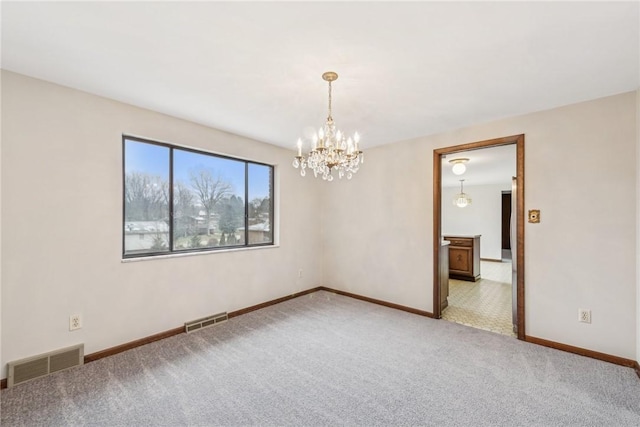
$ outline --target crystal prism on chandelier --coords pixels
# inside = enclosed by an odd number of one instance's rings
[[[358,171],[359,167],[364,161],[363,153],[359,148],[359,142],[360,138],[357,132],[351,137],[346,137],[344,133],[336,129],[332,116],[331,104],[332,100],[331,83],[339,77],[336,72],[325,72],[322,76],[323,80],[327,81],[329,86],[328,109],[328,116],[326,122],[313,136],[311,143],[311,150],[306,157],[302,155],[302,139],[297,140],[297,154],[294,159],[293,166],[300,169],[301,176],[305,176],[307,167],[312,170],[315,177],[322,176],[323,180],[331,181],[334,179],[332,173],[335,169],[339,178],[346,176],[348,180]]]

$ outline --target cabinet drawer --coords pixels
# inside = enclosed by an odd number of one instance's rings
[[[450,245],[453,246],[472,247],[473,245],[473,239],[469,239],[449,238],[445,238],[445,239],[450,241]]]

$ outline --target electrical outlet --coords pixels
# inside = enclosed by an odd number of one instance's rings
[[[303,274],[303,270],[301,269],[299,269],[298,274],[298,278],[302,278]]]
[[[578,321],[580,322],[587,323],[591,323],[591,310],[587,309],[579,309],[578,312]]]
[[[71,331],[76,330],[82,328],[81,316],[78,314],[74,315],[71,315],[69,319],[69,330]]]

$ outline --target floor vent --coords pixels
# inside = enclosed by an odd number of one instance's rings
[[[74,346],[8,363],[7,387],[10,387],[66,369],[84,364],[84,344]]]
[[[193,332],[197,330],[212,326],[216,324],[224,322],[228,320],[228,316],[226,312],[217,314],[185,323],[185,329],[187,333]]]

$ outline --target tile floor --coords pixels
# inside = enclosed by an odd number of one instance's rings
[[[442,313],[442,319],[510,336],[514,336],[512,325],[511,278],[511,263],[508,259],[502,262],[481,261],[481,279],[476,282],[472,282],[450,279],[449,286],[448,306]]]

